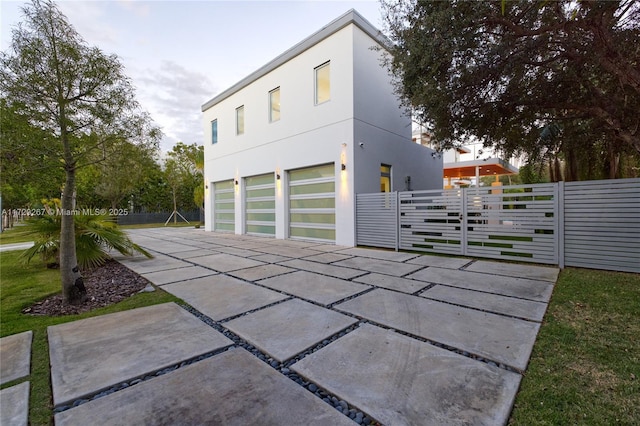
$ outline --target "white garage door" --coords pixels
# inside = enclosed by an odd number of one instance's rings
[[[214,182],[214,230],[219,231],[235,231],[235,205],[234,182],[233,180]]]
[[[289,238],[320,240],[335,242],[335,171],[334,164],[320,166],[289,171]]]
[[[261,175],[245,178],[245,216],[246,234],[275,236],[275,181],[273,173]]]

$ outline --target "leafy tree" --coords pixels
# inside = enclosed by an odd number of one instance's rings
[[[49,148],[52,143],[52,139],[49,134],[34,126],[30,123],[27,117],[20,113],[18,108],[8,105],[5,99],[0,99],[0,192],[2,196],[2,208],[8,210],[29,207],[37,207],[41,198],[59,197],[64,177],[64,173],[55,162],[55,158]]]
[[[640,152],[640,51],[637,47],[640,33],[640,4],[631,0],[609,1],[485,1],[481,2],[455,1],[383,1],[387,31],[392,41],[389,54],[384,61],[394,78],[396,89],[406,107],[411,109],[418,119],[432,128],[435,138],[446,149],[472,136],[510,155],[524,153],[531,162],[566,163],[568,176],[573,179],[582,178],[577,164],[589,164],[589,158],[596,153],[609,162],[609,178],[619,175],[615,167],[621,156]],[[556,139],[545,139],[542,135],[551,124],[563,129]]]
[[[136,186],[149,172],[155,163],[156,152],[155,147],[150,147],[133,144],[126,141],[121,141],[116,144],[116,148],[114,154],[98,165],[101,175],[100,181],[95,188],[96,193],[108,200],[111,208],[116,209],[124,199],[132,194]]]
[[[156,143],[160,132],[151,125],[148,115],[141,112],[135,99],[133,87],[123,71],[123,67],[115,55],[106,55],[98,47],[89,47],[51,0],[34,0],[23,9],[24,21],[13,30],[10,51],[0,54],[0,90],[10,106],[16,108],[35,126],[46,132],[53,142],[48,147],[48,154],[56,159],[64,171],[65,177],[62,195],[60,250],[60,266],[63,297],[66,303],[81,303],[87,296],[77,264],[75,231],[72,212],[75,206],[76,173],[79,168],[104,160],[112,154],[116,141],[127,140],[138,143]],[[42,146],[34,143],[34,152],[37,156]]]
[[[165,162],[165,178],[171,189],[173,200],[174,223],[177,223],[178,199],[178,195],[181,188],[187,191],[191,200],[191,204],[193,207],[194,197],[194,189],[203,184],[202,176],[202,172],[198,167],[204,155],[204,147],[196,144],[187,145],[179,141],[168,154],[168,157]]]

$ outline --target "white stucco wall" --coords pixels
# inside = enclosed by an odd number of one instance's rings
[[[204,112],[205,144],[205,176],[210,188],[205,195],[206,230],[213,230],[212,182],[228,179],[238,179],[240,184],[236,194],[236,234],[244,233],[243,212],[244,177],[278,171],[282,177],[276,188],[276,238],[285,238],[288,231],[287,181],[285,171],[310,166],[334,163],[336,168],[336,240],[338,244],[353,245],[353,212],[350,191],[353,181],[352,173],[340,171],[341,161],[351,162],[353,134],[353,51],[352,36],[354,26],[349,25]],[[314,105],[314,68],[330,60],[331,100],[319,105]],[[269,123],[268,92],[280,86],[281,118],[278,122]],[[245,134],[235,135],[235,110],[242,105],[245,109]],[[211,122],[218,119],[218,144],[211,144]]]
[[[355,193],[380,192],[380,164],[392,165],[392,191],[406,191],[405,178],[411,176],[411,189],[442,189],[442,160],[432,156],[432,150],[412,142],[411,137],[412,129],[410,117],[406,114],[393,90],[388,72],[381,62],[383,51],[371,49],[379,44],[357,27],[354,31],[354,113],[355,119],[354,128],[355,162],[357,173],[355,179]]]
[[[350,246],[355,245],[355,193],[380,191],[380,164],[392,165],[392,190],[405,190],[405,176],[411,176],[412,189],[431,189],[442,187],[442,160],[431,156],[431,150],[411,142],[411,123],[400,107],[392,88],[388,74],[379,61],[380,53],[369,49],[376,44],[375,33],[369,23],[363,22],[370,36],[353,23],[347,25],[295,55],[275,68],[267,64],[255,80],[247,79],[245,86],[241,83],[205,105],[203,115],[205,138],[205,178],[209,187],[205,192],[206,231],[213,230],[213,182],[235,179],[239,182],[235,192],[235,233],[244,234],[244,178],[266,173],[279,173],[281,178],[276,184],[276,238],[288,238],[288,170],[333,163],[335,167],[336,217],[336,244]],[[328,61],[331,65],[331,100],[320,105],[314,105],[314,68]],[[274,123],[269,122],[269,92],[280,86],[281,119]],[[235,111],[244,104],[245,130],[244,135],[236,135]],[[211,122],[216,118],[218,123],[218,144],[211,144]],[[348,13],[328,26],[345,19],[363,20]],[[310,36],[311,40],[325,30]],[[340,170],[343,161],[347,170]]]

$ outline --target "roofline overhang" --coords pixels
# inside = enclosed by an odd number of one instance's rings
[[[375,27],[354,9],[350,9],[349,11],[332,21],[321,29],[278,56],[268,63],[202,105],[202,112],[203,112],[214,106],[290,60],[339,31],[351,24],[355,25],[380,44],[383,48],[387,49],[391,44],[390,40],[379,30]]]

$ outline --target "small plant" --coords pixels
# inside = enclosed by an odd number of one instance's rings
[[[136,244],[131,241],[124,231],[119,228],[113,217],[106,215],[78,214],[74,216],[76,247],[78,265],[82,270],[102,265],[110,258],[109,251],[115,250],[124,255],[131,256],[138,252],[151,259],[152,255]],[[21,257],[27,264],[36,256],[40,256],[49,268],[59,265],[59,252],[61,225],[61,215],[46,215],[34,217],[28,220],[24,234],[35,236],[34,246],[22,253]]]

